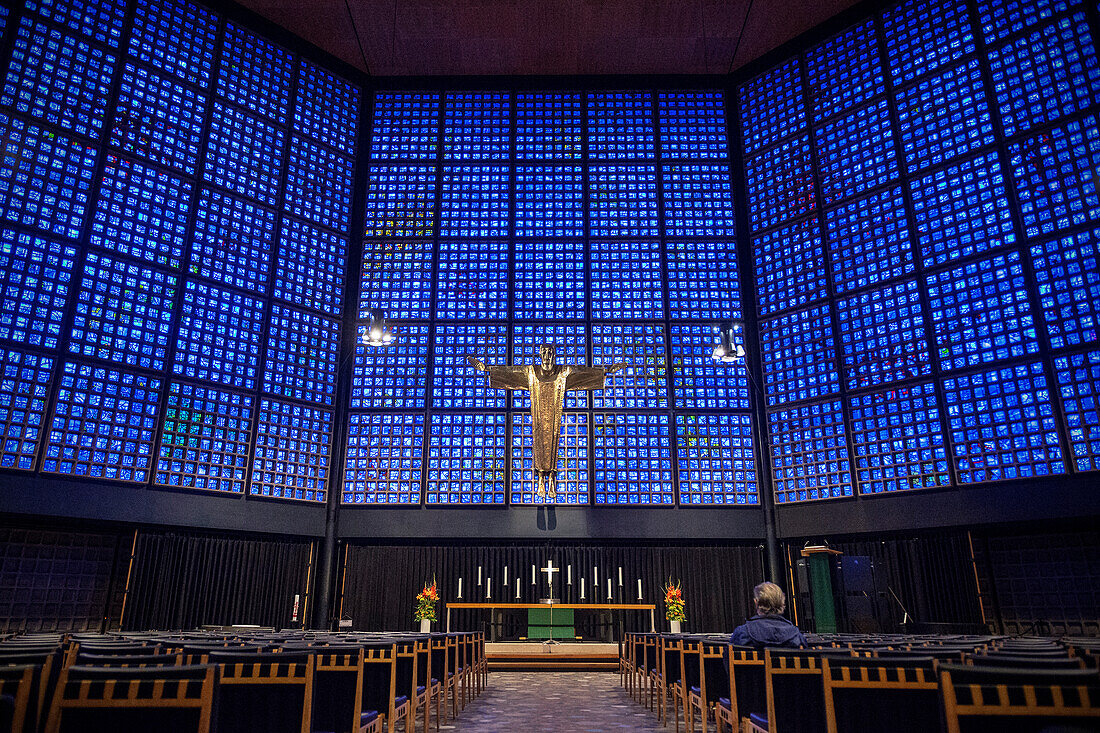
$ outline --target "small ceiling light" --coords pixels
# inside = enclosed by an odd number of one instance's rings
[[[362,335],[362,341],[364,344],[376,347],[384,347],[390,345],[394,340],[394,334],[387,321],[383,309],[379,308],[371,309],[369,323]]]
[[[741,341],[743,337],[743,323],[739,321],[725,321],[715,327],[715,331],[718,336],[718,342],[712,353],[712,359],[726,363],[731,363],[745,358],[746,353]]]

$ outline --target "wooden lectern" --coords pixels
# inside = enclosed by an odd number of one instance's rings
[[[806,546],[801,551],[801,556],[806,559],[808,574],[810,599],[813,611],[814,631],[818,633],[836,633],[837,629],[836,610],[833,590],[831,566],[834,557],[842,555],[841,551],[824,546]]]

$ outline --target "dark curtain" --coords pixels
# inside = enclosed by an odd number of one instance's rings
[[[583,544],[550,546],[526,544],[498,546],[387,546],[351,544],[345,547],[343,583],[339,610],[361,630],[413,630],[414,597],[423,585],[435,578],[439,583],[441,602],[437,611],[442,625],[445,603],[457,600],[458,579],[462,577],[464,602],[485,602],[490,577],[493,601],[533,603],[547,594],[546,575],[537,571],[550,560],[562,571],[555,576],[555,595],[564,602],[579,602],[581,578],[585,580],[586,600],[593,601],[591,582],[594,567],[599,569],[599,602],[607,602],[607,579],[611,577],[613,602],[637,603],[639,578],[642,582],[643,603],[656,603],[658,629],[666,628],[661,588],[668,579],[681,581],[686,604],[685,631],[728,631],[748,617],[751,588],[763,578],[762,549],[758,546],[603,546]],[[453,612],[452,630],[480,630],[484,612]],[[649,630],[648,612],[627,612],[624,617],[624,630]],[[509,588],[503,589],[504,566],[508,566]],[[536,585],[531,584],[531,566],[536,566]],[[520,598],[516,599],[516,571],[519,575]],[[482,586],[477,585],[478,567],[482,568]],[[573,585],[567,584],[571,564]],[[618,586],[620,566],[624,585]]]
[[[932,532],[912,537],[832,542],[830,546],[849,556],[869,556],[874,568],[877,614],[886,632],[896,630],[903,617],[902,604],[917,624],[942,624],[962,627],[982,624],[977,585],[966,531]],[[796,560],[803,543],[791,543],[791,557]]]
[[[291,627],[294,596],[300,595],[299,625],[304,617],[311,544],[307,541],[286,539],[278,540],[209,536],[170,532],[139,532],[123,622],[125,630],[194,628],[206,624],[253,624],[278,627]]]

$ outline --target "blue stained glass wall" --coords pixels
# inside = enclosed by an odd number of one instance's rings
[[[741,83],[738,97],[769,419],[770,447],[778,501],[791,502],[944,487],[1096,470],[1095,352],[1100,301],[1096,240],[1100,218],[1097,172],[1100,168],[1100,68],[1095,5],[1063,0],[1020,2],[1016,0],[905,0],[868,13],[862,20]]]
[[[356,86],[192,0],[28,0],[1,13],[12,42],[0,91],[0,126],[4,139],[0,173],[0,368],[1,468],[126,482],[132,485],[323,502],[326,488],[355,160],[360,94]]]
[[[379,92],[374,94],[357,325],[362,333],[373,309],[383,308],[399,334],[387,348],[357,347],[348,410],[360,436],[390,427],[401,434],[414,414],[423,416],[428,433],[421,491],[378,485],[372,438],[350,438],[343,496],[344,503],[454,505],[549,503],[536,495],[529,392],[489,388],[489,376],[474,369],[465,357],[474,355],[491,367],[525,367],[539,361],[538,346],[552,343],[558,364],[613,367],[601,390],[566,393],[556,505],[750,505],[758,501],[749,423],[749,384],[743,364],[720,364],[711,359],[719,322],[743,318],[725,92],[712,90]],[[688,415],[707,427],[706,446],[736,451],[736,478],[723,477],[694,442],[677,461],[677,420]]]

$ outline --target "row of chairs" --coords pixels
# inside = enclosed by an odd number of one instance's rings
[[[671,716],[678,733],[682,716],[686,731],[694,732],[697,720],[705,733],[711,720],[718,731],[786,733],[869,731],[1039,731],[1055,725],[1059,731],[1100,730],[1100,680],[1096,655],[1100,647],[1096,640],[1079,640],[1071,643],[1036,640],[935,638],[875,639],[810,638],[811,648],[799,650],[759,649],[729,645],[727,635],[680,635],[636,633],[626,635],[619,654],[622,683],[634,698],[655,712],[666,727]]]
[[[439,730],[441,720],[452,719],[486,686],[488,673],[482,633],[392,634],[278,634],[271,632],[242,635],[189,633],[112,636],[27,636],[0,640],[0,732],[27,733],[98,730],[251,731],[298,733],[382,733],[403,721],[405,732]]]

